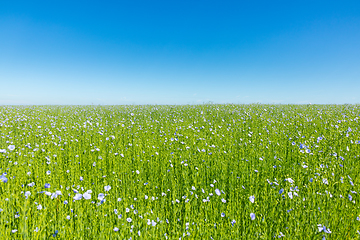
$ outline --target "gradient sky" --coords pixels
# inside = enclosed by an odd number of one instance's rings
[[[66,1],[5,1],[0,1],[0,104],[95,104],[200,104],[209,102],[218,103],[321,103],[360,103],[360,1],[264,1],[154,1]]]

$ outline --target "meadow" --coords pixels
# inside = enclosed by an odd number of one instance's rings
[[[360,105],[261,105],[205,104],[199,105],[165,106],[150,105],[118,106],[0,106],[0,239],[243,239],[271,239],[275,238],[298,239],[358,239],[360,235],[359,175],[360,135]]]

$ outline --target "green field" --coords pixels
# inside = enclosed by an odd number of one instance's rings
[[[288,239],[359,239],[360,221],[359,187],[360,181],[360,105],[224,105],[206,104],[204,105],[164,106],[0,106],[0,239],[50,239],[55,237],[61,239],[269,239],[281,237]]]

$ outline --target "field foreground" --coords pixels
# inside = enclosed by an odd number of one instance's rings
[[[273,238],[304,239],[357,239],[360,235],[359,175],[360,133],[360,105],[214,105],[190,106],[0,106],[0,239],[47,239],[55,237],[61,239],[268,239]]]

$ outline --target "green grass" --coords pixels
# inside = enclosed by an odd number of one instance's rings
[[[268,239],[282,235],[289,239],[351,239],[359,238],[359,202],[360,105],[214,105],[185,106],[4,106],[0,107],[0,171],[3,177],[0,181],[0,239],[50,239],[57,230],[56,238],[63,239],[172,239]],[[91,199],[74,200],[75,191],[83,195],[87,190],[92,190]],[[318,224],[330,229],[331,233],[319,231]],[[103,202],[98,199],[99,193],[106,194]],[[59,189],[62,195],[50,196]],[[249,217],[252,212],[256,215],[254,221]],[[254,203],[250,201],[249,196],[255,196]],[[105,186],[111,186],[110,191],[105,191]],[[31,192],[27,198],[24,192]],[[45,188],[46,183],[50,184],[50,188]]]

